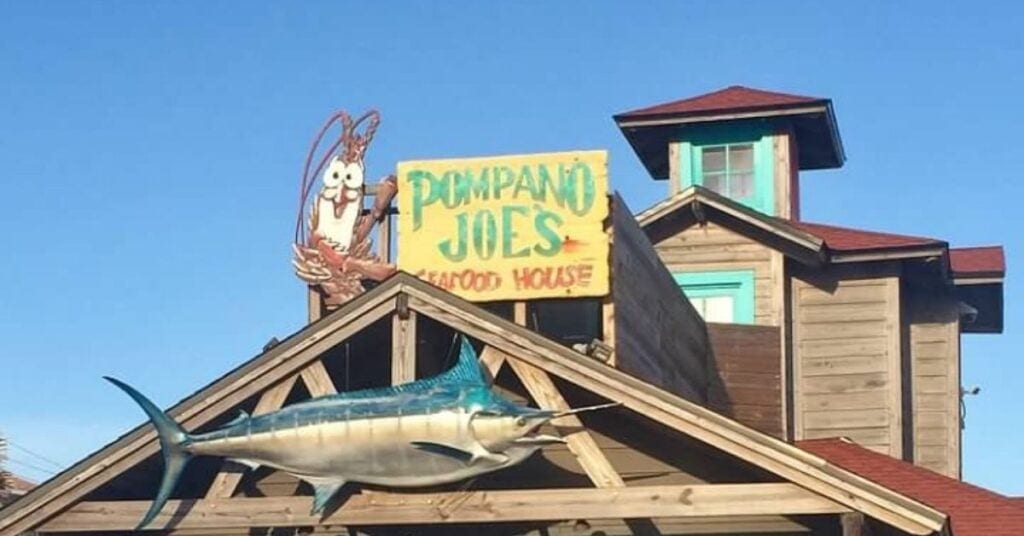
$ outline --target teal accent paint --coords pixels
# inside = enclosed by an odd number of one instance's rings
[[[682,272],[673,274],[674,279],[687,296],[698,297],[729,296],[733,298],[733,323],[742,324],[754,324],[754,270],[738,270],[732,271]]]
[[[753,155],[754,193],[747,197],[732,199],[768,215],[775,215],[774,182],[774,153],[770,128],[766,124],[736,123],[710,125],[687,129],[679,139],[679,148],[680,190],[695,185],[705,186],[702,153],[702,149],[710,147],[729,147],[752,143]]]

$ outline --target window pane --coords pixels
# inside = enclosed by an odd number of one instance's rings
[[[702,149],[702,171],[704,172],[725,171],[725,161],[726,147],[708,147]]]
[[[751,171],[753,168],[753,144],[743,144],[730,146],[728,155],[730,172],[738,172]]]
[[[703,186],[709,189],[724,195],[728,195],[727,189],[727,185],[724,173],[710,174],[705,173],[703,177]]]
[[[703,318],[705,315],[705,302],[704,298],[700,298],[688,297],[691,303],[698,314]]]
[[[749,172],[743,173],[730,173],[729,182],[730,197],[737,199],[742,199],[754,196],[754,180],[753,173]]]
[[[705,298],[705,311],[704,318],[706,322],[732,323],[734,321],[733,316],[733,300],[732,296],[714,296]]]

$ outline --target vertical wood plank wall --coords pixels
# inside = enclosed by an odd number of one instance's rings
[[[612,210],[613,245],[612,250],[612,296],[614,305],[615,361],[618,368],[683,397],[699,403],[705,402],[709,382],[707,366],[708,343],[705,325],[658,257],[654,248],[621,197],[615,195]]]
[[[792,280],[792,336],[795,437],[801,439],[846,436],[866,447],[899,458],[903,457],[902,438],[900,287],[898,276],[840,279],[835,275],[798,276]]]
[[[781,291],[782,285],[781,265],[781,255],[767,247],[717,224],[710,222],[703,226],[695,225],[658,243],[655,247],[658,255],[671,272],[723,271],[734,270],[753,270],[755,284],[754,295],[754,323],[760,325],[781,325],[781,303],[773,298]],[[777,263],[772,261],[778,255]]]
[[[911,363],[911,398],[913,421],[913,463],[954,478],[960,478],[960,367],[959,314],[955,300],[942,289],[910,289],[906,294],[909,328]]]

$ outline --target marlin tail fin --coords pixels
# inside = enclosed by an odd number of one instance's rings
[[[157,494],[145,515],[136,528],[140,530],[151,522],[161,510],[173,491],[181,474],[192,455],[186,450],[191,439],[181,426],[159,408],[151,401],[131,386],[112,377],[103,378],[112,383],[130,396],[142,409],[147,415],[156,429],[158,434],[164,461],[164,474]]]

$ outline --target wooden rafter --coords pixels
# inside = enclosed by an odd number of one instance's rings
[[[770,483],[766,484],[730,484],[604,488],[551,489],[430,493],[381,493],[353,495],[324,519],[309,513],[310,497],[240,498],[214,500],[170,501],[150,526],[150,530],[335,525],[378,525],[432,523],[473,523],[583,519],[618,519],[632,517],[681,517],[828,514],[847,512],[849,509],[793,484]],[[41,532],[119,531],[132,529],[149,506],[150,501],[97,501],[79,503],[40,527]],[[457,508],[439,506],[458,502]]]
[[[615,470],[594,439],[577,416],[570,415],[551,421],[566,441],[568,448],[575,456],[596,487],[625,487],[623,479]],[[561,411],[571,409],[547,373],[538,368],[506,355],[505,359],[519,378],[537,404],[546,409]],[[562,429],[572,430],[568,433],[561,433]]]

